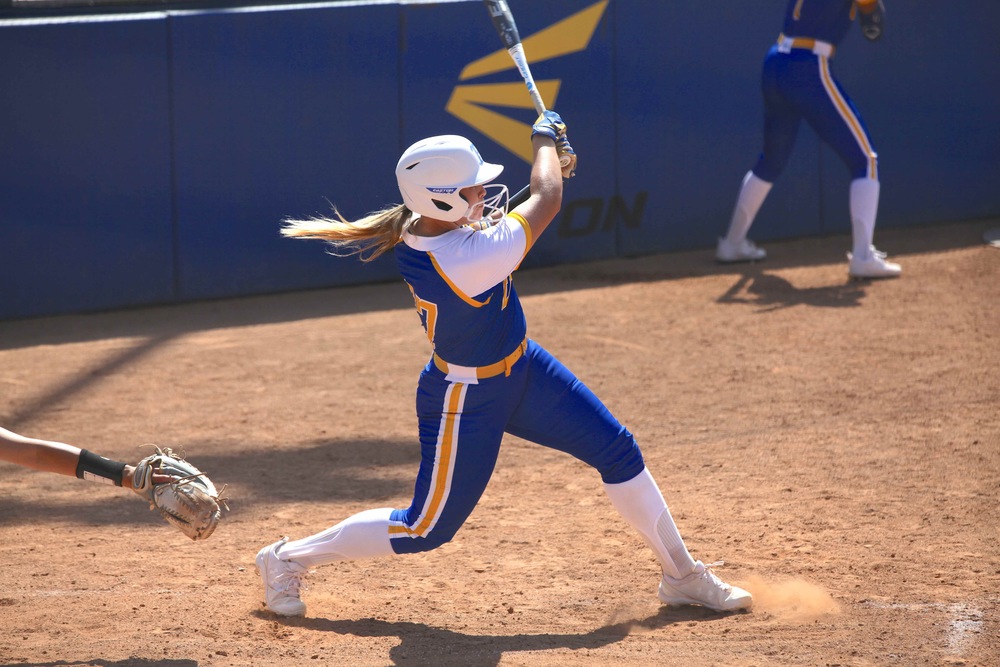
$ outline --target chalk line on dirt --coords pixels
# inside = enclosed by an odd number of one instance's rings
[[[899,609],[918,612],[929,611],[938,612],[942,611],[947,615],[948,625],[945,634],[945,641],[948,653],[952,655],[960,655],[968,652],[982,632],[984,624],[984,613],[982,609],[969,602],[947,603],[884,603],[873,601],[867,601],[863,604],[880,609]]]

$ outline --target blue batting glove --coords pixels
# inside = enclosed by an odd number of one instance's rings
[[[562,120],[558,113],[550,110],[545,110],[537,119],[532,127],[532,137],[539,134],[549,137],[555,141],[565,134],[566,130],[566,125]]]

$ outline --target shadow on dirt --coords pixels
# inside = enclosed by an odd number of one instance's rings
[[[130,658],[123,660],[105,660],[99,658],[85,661],[66,661],[62,660],[43,663],[30,663],[34,667],[198,667],[198,661],[185,659],[175,660],[160,660],[137,658]],[[0,663],[0,667],[23,667],[26,663]]]
[[[352,501],[375,503],[390,501],[407,501],[411,495],[419,464],[419,445],[415,439],[396,442],[380,440],[321,441],[295,449],[270,450],[243,445],[226,447],[233,455],[200,455],[191,458],[217,485],[228,484],[231,509],[229,517],[283,503]],[[0,525],[32,524],[39,521],[66,521],[96,525],[144,523],[153,520],[147,506],[128,490],[118,489],[118,495],[94,494],[88,497],[74,496],[72,502],[26,500],[13,496],[0,497]]]
[[[4,426],[15,430],[52,406],[68,402],[100,379],[133,366],[189,332],[266,323],[292,321],[363,312],[412,308],[412,296],[399,283],[357,286],[93,314],[0,322],[0,350],[113,338],[139,338],[133,345],[62,385],[53,387],[10,414],[0,414]],[[716,302],[723,304],[746,304],[759,307],[761,314],[792,307],[850,308],[859,306],[866,292],[867,282],[849,282],[801,289],[772,272],[785,268],[809,264],[842,263],[847,266],[842,252],[846,237],[835,239],[814,238],[783,242],[766,261],[767,274],[756,265],[717,265],[699,251],[585,263],[531,270],[518,275],[518,291],[523,295],[564,291],[627,283],[657,281],[704,275],[734,274],[737,280]],[[899,252],[916,252],[981,243],[983,230],[992,223],[986,221],[914,230],[890,230],[882,235]]]
[[[412,308],[412,296],[399,279],[381,283],[325,288],[315,290],[127,309],[117,311],[0,321],[0,350],[122,337],[146,337],[152,339],[171,339],[194,331],[292,321],[358,313]],[[516,274],[517,291],[523,296],[575,290],[626,283],[670,280],[709,275],[742,274],[747,265],[720,265],[714,261],[712,248],[527,269]],[[912,228],[891,228],[877,231],[879,246],[890,252],[893,260],[910,254],[981,245],[984,232],[997,224],[993,219]],[[842,264],[846,275],[845,251],[851,248],[849,235],[776,241],[768,244],[768,257],[763,264],[769,271],[822,264]],[[830,304],[800,299],[796,303],[818,305]],[[762,282],[760,290],[770,286]]]
[[[739,278],[716,302],[723,304],[745,304],[759,307],[761,313],[799,306],[826,308],[847,308],[860,306],[866,291],[866,283],[854,281],[843,284],[818,287],[798,288],[784,278],[766,273],[750,270]]]
[[[114,355],[99,366],[73,376],[70,380],[62,384],[54,386],[8,415],[3,415],[5,427],[17,430],[21,423],[31,421],[34,417],[55,405],[65,402],[71,403],[73,398],[106,376],[110,376],[138,363],[170,342],[175,336],[157,336],[141,341],[119,353]]]
[[[635,619],[607,625],[585,633],[567,634],[544,633],[540,634],[485,635],[469,634],[419,623],[400,621],[393,622],[376,619],[336,620],[321,618],[281,618],[262,610],[252,612],[258,617],[301,629],[362,637],[396,637],[401,641],[389,651],[389,665],[451,665],[466,667],[496,667],[506,657],[510,660],[510,654],[565,649],[573,650],[601,648],[622,641],[631,634],[655,631],[677,623],[721,620],[729,615],[694,606],[673,608],[664,606],[655,614],[642,619]]]

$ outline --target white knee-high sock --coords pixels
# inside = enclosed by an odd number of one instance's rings
[[[859,259],[867,259],[873,244],[873,237],[878,208],[880,189],[880,182],[869,178],[859,178],[851,181],[849,195],[849,204],[852,227],[853,245],[853,256]]]
[[[695,562],[686,548],[660,491],[650,472],[644,468],[642,472],[634,478],[626,482],[617,484],[604,484],[604,488],[612,503],[625,520],[640,533],[646,542],[655,553],[664,574],[676,578],[682,578],[695,569]]]
[[[757,177],[751,169],[744,177],[732,215],[726,238],[730,243],[739,244],[745,239],[753,222],[773,184]]]
[[[308,568],[329,564],[338,561],[364,559],[393,555],[389,537],[389,521],[392,508],[380,508],[361,512],[350,517],[334,526],[312,536],[289,542],[280,548],[277,554],[282,560],[293,560]]]

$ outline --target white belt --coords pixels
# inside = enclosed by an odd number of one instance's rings
[[[832,57],[835,51],[835,46],[829,43],[811,38],[793,37],[788,37],[780,33],[777,43],[779,52],[784,53],[790,53],[792,49],[803,49],[808,50],[816,55],[826,57]]]

